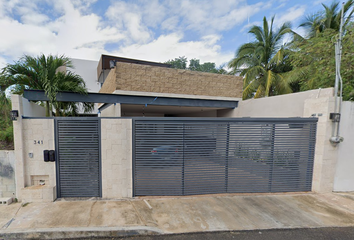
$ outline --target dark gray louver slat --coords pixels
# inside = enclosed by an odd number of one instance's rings
[[[134,120],[134,127],[135,136],[134,145],[134,196],[153,195],[185,195],[223,193],[285,192],[311,191],[316,129],[316,121],[307,119],[276,121],[253,122],[249,120],[236,119],[232,121],[209,121],[198,120],[194,121],[182,120],[170,121],[158,120]]]
[[[57,120],[57,137],[58,155],[59,191],[59,197],[100,197],[100,168],[99,155],[100,147],[99,120],[83,120]]]

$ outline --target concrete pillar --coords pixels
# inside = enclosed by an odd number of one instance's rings
[[[101,160],[102,164],[101,168],[102,174],[102,198],[131,198],[133,193],[132,162],[132,119],[101,119]]]
[[[19,200],[21,197],[21,189],[25,187],[25,168],[24,153],[23,130],[23,118],[22,120],[23,110],[22,97],[18,95],[13,94],[11,97],[12,105],[12,110],[18,110],[19,117],[18,117],[16,121],[13,121],[14,141],[15,155],[16,159],[15,164],[15,169],[16,189],[16,196]]]
[[[309,99],[305,100],[304,111],[304,117],[309,117],[314,116],[318,117],[316,140],[315,154],[313,174],[313,178],[312,191],[317,192],[331,192],[333,191],[336,166],[337,163],[338,147],[331,144],[329,140],[332,134],[333,122],[329,118],[329,114],[334,111],[334,97],[326,97],[324,98]]]

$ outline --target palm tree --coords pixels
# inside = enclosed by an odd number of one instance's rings
[[[59,91],[69,91],[83,94],[87,94],[85,83],[82,77],[69,71],[64,72],[59,69],[62,67],[73,67],[69,58],[63,55],[57,56],[49,55],[47,58],[43,53],[40,56],[34,57],[26,55],[13,64],[8,64],[3,70],[0,86],[7,87],[15,85],[12,92],[18,94],[23,94],[24,89],[31,89],[44,90],[49,100],[46,104],[46,115],[49,116],[50,110],[54,107],[56,111],[56,115],[63,115],[63,113],[68,113],[72,115],[77,115],[77,105],[74,103],[62,103],[56,102],[56,96]],[[93,104],[89,103],[84,103],[84,107],[85,111],[89,111],[93,109]]]
[[[290,85],[282,75],[283,72],[291,70],[288,64],[288,51],[281,45],[283,37],[288,33],[292,33],[290,23],[284,23],[280,28],[275,31],[273,30],[274,16],[272,18],[269,25],[265,16],[263,19],[263,28],[254,24],[249,31],[255,38],[254,42],[243,44],[236,52],[235,57],[229,62],[228,66],[232,69],[234,74],[237,73],[244,77],[243,98],[245,99],[253,97],[256,98],[275,95],[283,94],[292,92]]]
[[[327,29],[331,29],[339,31],[341,19],[341,7],[339,3],[335,1],[329,6],[323,4],[321,5],[325,8],[321,11],[307,16],[304,22],[299,27],[304,27],[307,31],[307,37],[309,38],[317,36],[320,33]],[[354,0],[348,0],[343,7],[343,11],[344,9],[343,15],[345,19],[343,23],[344,29],[348,25],[354,12],[353,6],[354,4]]]

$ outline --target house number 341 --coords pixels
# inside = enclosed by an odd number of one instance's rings
[[[34,144],[43,144],[43,140],[34,140]]]

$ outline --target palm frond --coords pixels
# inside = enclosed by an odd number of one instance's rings
[[[78,108],[69,104],[62,104],[56,103],[56,96],[59,91],[69,91],[87,95],[87,89],[84,80],[78,75],[71,73],[73,72],[60,70],[62,68],[69,67],[73,67],[69,58],[63,55],[47,55],[42,54],[36,57],[25,55],[18,61],[13,64],[9,64],[4,68],[0,78],[0,85],[7,87],[15,85],[14,91],[17,93],[22,94],[24,89],[33,89],[44,90],[46,95],[49,99],[49,104],[46,106],[55,105],[56,109],[63,107],[72,109],[71,112],[75,112]],[[85,104],[86,109],[92,108],[93,104]],[[47,114],[49,113],[49,109],[47,109]]]

